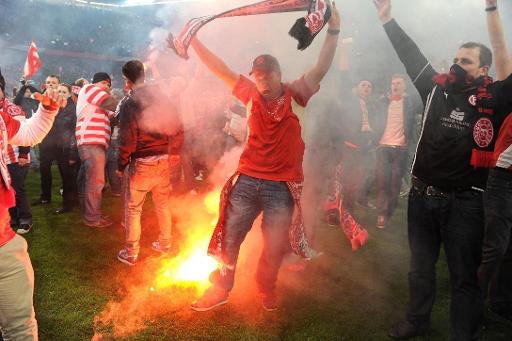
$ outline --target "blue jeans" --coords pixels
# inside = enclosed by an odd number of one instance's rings
[[[233,266],[232,270],[217,271],[212,274],[211,279],[214,284],[230,291],[234,283],[234,274],[240,247],[247,234],[251,228],[256,217],[263,211],[262,229],[263,233],[263,248],[257,268],[256,279],[259,291],[263,293],[270,293],[274,291],[279,269],[284,255],[290,251],[290,247],[288,233],[294,208],[294,201],[285,182],[281,182],[259,179],[244,175],[241,175],[230,193],[226,209],[225,235],[223,241],[223,247],[228,265]]]
[[[397,206],[402,180],[406,169],[407,149],[397,147],[379,146],[377,149],[377,162],[375,170],[377,183],[377,211],[379,215],[384,216],[388,219],[392,216]]]
[[[129,164],[127,187],[125,191],[125,216],[126,238],[126,249],[130,255],[137,256],[140,248],[141,222],[142,209],[147,193],[151,192],[160,231],[159,240],[161,247],[170,247],[172,222],[170,200],[170,172],[169,161],[166,157],[161,159],[152,161],[146,161],[137,159]]]
[[[79,155],[82,161],[81,176],[81,188],[80,192],[83,198],[82,209],[84,220],[91,223],[99,221],[102,216],[101,206],[102,200],[102,192],[105,182],[104,174],[106,159],[106,153],[105,148],[101,145],[83,145],[78,147]]]
[[[435,299],[436,277],[436,264],[439,256],[441,244],[443,243],[449,269],[451,286],[451,304],[450,311],[451,333],[451,340],[478,340],[480,336],[483,308],[480,290],[477,278],[477,270],[480,263],[484,225],[483,194],[473,190],[447,191],[437,195],[430,195],[413,185],[409,195],[408,210],[408,233],[411,256],[409,278],[410,299],[407,315],[408,321],[419,327],[428,327],[432,308]]]
[[[512,240],[511,236],[512,230],[512,172],[505,170],[492,169],[489,174],[486,192],[484,196],[485,216],[485,232],[482,261],[478,273],[480,282],[485,299],[488,290],[491,309],[504,314],[508,314],[512,313]]]
[[[11,220],[11,225],[28,224],[32,224],[32,215],[30,206],[27,197],[25,187],[25,180],[29,170],[29,165],[23,166],[18,166],[20,165],[17,163],[7,165],[12,181],[12,185],[16,193],[15,197],[16,201],[16,206],[9,209]]]

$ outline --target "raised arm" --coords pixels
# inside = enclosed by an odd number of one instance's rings
[[[502,24],[497,6],[497,0],[485,0],[486,4],[488,31],[491,44],[494,56],[496,68],[497,80],[505,80],[512,72],[512,57],[506,43]]]
[[[304,80],[310,89],[317,89],[320,83],[330,68],[335,55],[337,46],[340,29],[340,15],[334,3],[331,3],[331,16],[328,23],[328,28],[326,36],[317,61],[315,66],[305,74]]]
[[[399,58],[404,65],[408,74],[421,96],[424,103],[428,95],[431,91],[435,84],[432,78],[436,73],[435,71],[413,40],[408,36],[392,17],[391,12],[391,0],[373,0],[378,12],[378,16]]]
[[[229,68],[224,61],[217,56],[204,45],[201,43],[197,37],[192,40],[191,45],[195,51],[202,62],[219,78],[227,85],[230,91],[232,91],[237,81],[238,81],[239,75]]]
[[[67,101],[54,90],[48,90],[44,95],[40,95],[39,98],[41,102],[37,111],[31,118],[15,124],[13,119],[8,122],[5,122],[9,130],[11,123],[14,127],[19,124],[16,133],[9,137],[8,142],[11,144],[21,146],[31,146],[40,143],[49,131],[53,124],[56,115],[60,107],[64,107]]]

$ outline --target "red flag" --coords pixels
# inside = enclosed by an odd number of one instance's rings
[[[23,71],[23,77],[25,78],[29,78],[33,76],[39,69],[41,66],[41,62],[37,49],[36,45],[34,41],[32,41],[29,47],[26,60]]]

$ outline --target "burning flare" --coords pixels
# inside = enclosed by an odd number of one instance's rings
[[[198,221],[194,223],[201,226],[195,226],[189,230],[192,231],[183,242],[179,255],[173,258],[163,260],[160,269],[153,285],[149,290],[153,291],[171,287],[190,288],[194,288],[201,293],[209,286],[209,274],[218,267],[217,262],[206,254],[212,231],[211,226],[215,224],[217,219],[220,197],[220,188],[208,193],[204,199],[203,203],[209,216],[215,215],[210,221],[204,222]]]

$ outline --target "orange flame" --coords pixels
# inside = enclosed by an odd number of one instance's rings
[[[207,194],[204,199],[203,204],[208,214],[203,218],[198,217],[198,221],[194,222],[194,226],[188,230],[186,239],[182,241],[179,254],[173,258],[163,260],[160,269],[153,285],[150,289],[151,291],[158,290],[170,287],[193,288],[201,294],[210,284],[209,279],[209,274],[218,267],[218,263],[206,254],[212,231],[212,224],[216,224],[220,199],[220,188]]]

